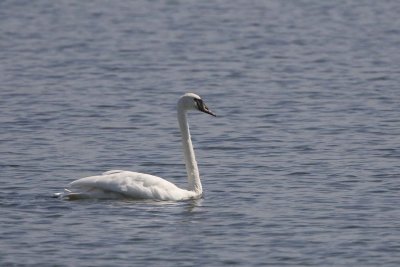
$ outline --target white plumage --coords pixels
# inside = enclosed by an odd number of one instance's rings
[[[183,189],[180,188],[168,181],[159,177],[147,174],[127,171],[109,171],[100,175],[87,177],[74,181],[70,185],[70,192],[67,192],[66,196],[71,199],[86,198],[124,198],[146,199],[169,200],[182,200],[191,198],[195,198],[199,196],[196,192]]]

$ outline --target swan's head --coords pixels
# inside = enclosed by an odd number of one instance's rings
[[[202,99],[197,95],[193,93],[186,93],[180,98],[178,102],[178,106],[183,108],[186,110],[198,110],[205,113],[209,114],[215,117],[216,117],[216,114],[211,111],[206,105]]]

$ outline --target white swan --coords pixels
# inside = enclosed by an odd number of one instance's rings
[[[65,189],[64,193],[54,194],[57,196],[69,199],[92,198],[126,198],[143,199],[170,200],[174,201],[195,198],[200,198],[202,195],[202,188],[197,163],[196,161],[188,125],[186,113],[190,110],[198,110],[216,116],[212,111],[210,111],[199,96],[193,93],[187,93],[180,97],[177,106],[178,113],[177,115],[181,132],[186,167],[189,185],[188,190],[180,188],[165,179],[151,175],[142,173],[118,170],[111,170],[100,175],[87,177],[76,180],[70,183],[70,189]]]

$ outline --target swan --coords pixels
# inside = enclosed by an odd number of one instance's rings
[[[119,170],[113,170],[105,172],[99,175],[81,178],[70,183],[68,189],[64,189],[64,193],[58,193],[53,196],[60,197],[71,200],[86,198],[120,198],[149,199],[167,201],[175,201],[201,198],[202,194],[202,187],[199,172],[191,139],[187,117],[187,111],[196,110],[215,116],[217,116],[210,110],[199,96],[193,93],[187,93],[179,98],[177,106],[177,116],[181,133],[188,183],[188,189],[183,189],[178,187],[174,184],[160,177],[143,173]]]

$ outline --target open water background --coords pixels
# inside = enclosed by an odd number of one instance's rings
[[[0,5],[0,266],[348,266],[400,266],[400,1],[369,1],[306,1],[207,1],[94,1],[4,0]],[[205,193],[204,199],[198,201],[166,202],[122,200],[65,201],[49,197],[77,178],[92,175],[111,169],[126,169],[159,175],[183,187],[186,181],[175,109],[178,97],[188,91],[199,93],[218,117],[190,113],[190,124]]]

